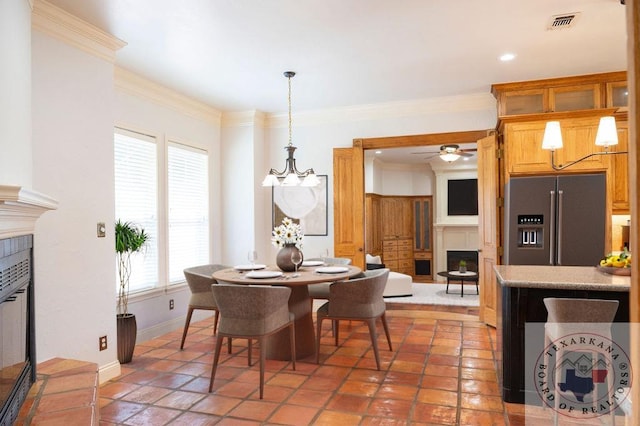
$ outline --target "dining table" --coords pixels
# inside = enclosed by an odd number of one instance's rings
[[[220,270],[213,273],[212,277],[219,283],[226,283],[248,285],[268,285],[285,286],[290,288],[289,309],[295,316],[296,359],[301,359],[315,354],[315,336],[312,311],[312,300],[309,295],[308,286],[313,284],[342,281],[359,275],[362,271],[360,267],[349,265],[332,265],[316,264],[311,262],[311,266],[302,265],[297,272],[284,272],[274,265],[261,265],[260,269],[239,268],[235,267]],[[290,345],[290,339],[288,330],[284,329],[269,338],[266,347],[266,355],[267,359],[286,360],[291,360]]]

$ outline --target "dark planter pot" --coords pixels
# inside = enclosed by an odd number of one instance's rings
[[[291,272],[295,271],[295,266],[291,259],[291,254],[293,251],[297,251],[301,253],[301,257],[303,260],[302,252],[293,244],[286,244],[278,253],[276,259],[276,264],[282,271],[287,272]]]
[[[121,364],[125,364],[131,362],[136,342],[137,328],[136,317],[132,314],[117,314],[117,347],[118,359]]]

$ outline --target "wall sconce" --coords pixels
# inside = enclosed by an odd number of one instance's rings
[[[609,147],[618,144],[617,130],[614,116],[601,117],[595,140],[596,146],[603,146],[605,151],[592,153],[576,160],[560,165],[555,165],[555,150],[563,147],[560,123],[557,121],[551,121],[546,123],[542,144],[542,149],[551,150],[551,165],[554,170],[562,170],[577,163],[597,155],[618,154],[626,154],[628,151],[608,151]]]

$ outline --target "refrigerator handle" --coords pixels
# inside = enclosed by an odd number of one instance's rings
[[[550,242],[549,247],[550,247],[549,252],[549,265],[554,265],[555,239],[554,241],[553,235],[555,227],[555,201],[554,199],[555,195],[555,191],[551,190],[550,193],[550,217],[549,234],[548,238]]]
[[[557,246],[557,265],[562,265],[561,255],[562,251],[562,246],[561,248],[562,240],[562,214],[563,194],[563,190],[558,190],[558,225],[556,234]]]

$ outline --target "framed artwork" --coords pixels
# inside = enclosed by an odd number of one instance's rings
[[[276,186],[272,187],[272,227],[279,225],[284,217],[289,217],[301,225],[304,235],[313,236],[324,236],[328,235],[328,218],[327,214],[328,196],[327,191],[328,179],[328,175],[317,175],[320,180],[320,184],[315,187],[289,186]]]

